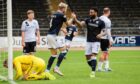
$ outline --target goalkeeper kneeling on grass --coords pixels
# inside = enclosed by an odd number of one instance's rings
[[[16,71],[15,81],[16,80],[21,80],[19,79],[28,80],[46,80],[44,79],[49,80],[55,80],[56,78],[48,72],[45,72],[45,67],[46,65],[44,60],[38,57],[36,57],[32,55],[27,55],[29,56],[23,55],[21,56],[19,56],[15,58],[13,62],[13,66]],[[5,66],[3,67],[8,67],[7,64],[7,60],[5,60],[3,64]]]

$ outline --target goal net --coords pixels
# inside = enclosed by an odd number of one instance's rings
[[[12,42],[12,8],[11,4],[12,6],[11,1],[13,0],[0,0],[0,83],[3,80],[5,80],[13,84],[15,84],[12,82],[13,78],[13,57]],[[8,61],[8,68],[6,68],[3,66],[3,62],[7,59]]]

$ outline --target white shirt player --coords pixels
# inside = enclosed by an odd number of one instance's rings
[[[102,37],[102,39],[109,39],[109,41],[113,42],[113,40],[111,34],[111,20],[106,16],[102,15],[101,17],[100,15],[100,19],[103,21],[104,21],[105,25],[105,32],[106,32],[105,36]]]
[[[35,34],[38,29],[39,31],[39,26],[38,21],[34,19],[31,21],[30,22],[27,18],[27,20],[25,20],[22,22],[21,31],[24,31],[25,33],[25,42],[31,42],[36,41],[36,35]]]

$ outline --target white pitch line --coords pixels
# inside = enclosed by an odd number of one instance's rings
[[[116,64],[140,64],[140,62],[111,62],[109,63]]]

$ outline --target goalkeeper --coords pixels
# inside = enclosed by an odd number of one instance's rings
[[[55,80],[55,77],[48,72],[43,72],[45,71],[45,67],[46,65],[44,60],[38,57],[36,57],[32,55],[27,55],[29,56],[21,55],[23,56],[19,56],[14,59],[13,64],[14,68],[16,71],[16,75],[14,79],[17,80],[23,79],[26,80],[41,80],[46,79],[51,80]],[[7,64],[7,60],[5,60],[3,64],[4,64],[4,67],[8,67]]]

